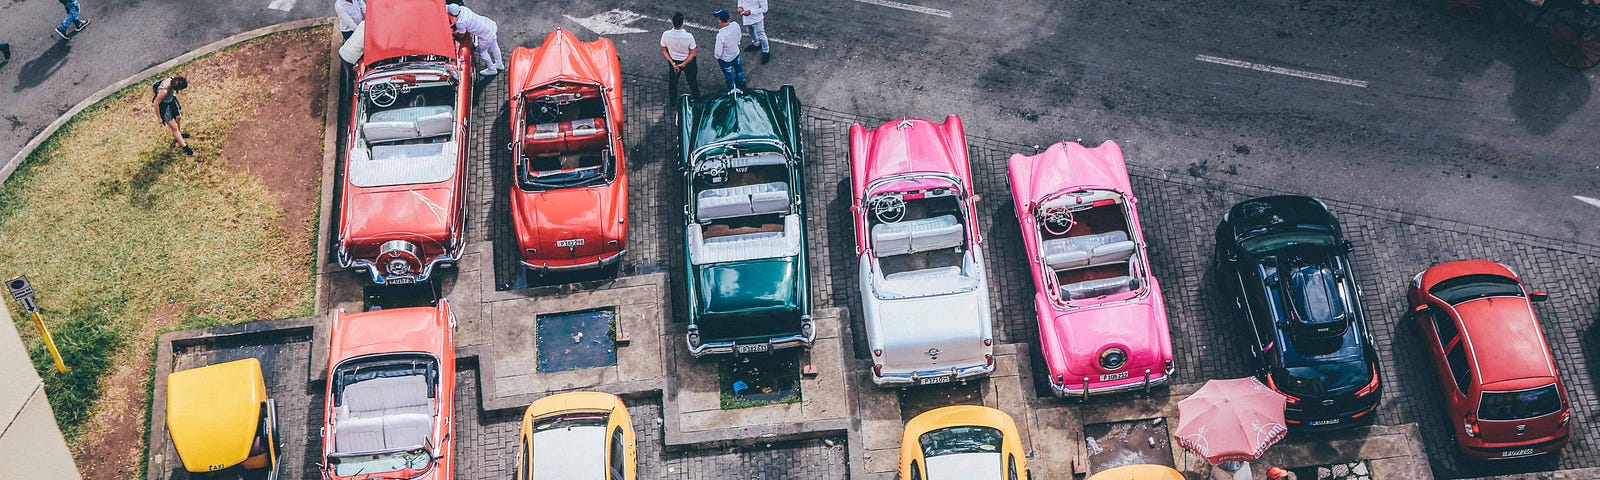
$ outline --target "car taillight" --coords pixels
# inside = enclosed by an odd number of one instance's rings
[[[989,347],[987,346],[992,346],[993,342],[992,339],[988,338],[984,338],[983,341],[984,346]]]
[[[1565,427],[1569,423],[1570,417],[1570,409],[1566,409],[1561,413],[1560,420],[1557,429]]]
[[[1276,386],[1271,374],[1267,374],[1266,377],[1268,387],[1274,391],[1285,397],[1287,404],[1295,404],[1299,403],[1301,399],[1297,397],[1284,393],[1279,389]]]
[[[995,363],[993,354],[986,354],[985,356],[986,362],[986,366],[992,367]]]
[[[881,357],[883,354],[883,350],[879,349],[874,349],[873,352],[874,357]]]
[[[1356,392],[1355,397],[1361,398],[1371,394],[1377,390],[1380,383],[1378,371],[1375,368],[1372,373],[1371,382],[1360,390]]]
[[[1478,424],[1476,419],[1469,415],[1463,419],[1463,429],[1466,435],[1475,438],[1479,437],[1480,432]]]
[[[882,377],[882,372],[883,364],[874,364],[873,369],[874,375]]]

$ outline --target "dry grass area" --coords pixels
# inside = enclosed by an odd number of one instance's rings
[[[191,87],[180,95],[195,157],[184,156],[150,107],[150,80],[134,85],[84,111],[36,150],[0,189],[0,261],[6,276],[27,273],[38,290],[38,301],[72,372],[56,375],[28,323],[17,323],[32,351],[58,419],[87,478],[138,478],[153,340],[161,331],[311,314],[317,196],[303,194],[307,187],[314,191],[321,172],[322,127],[329,27],[321,27],[272,35],[201,58],[168,73],[188,76]],[[254,156],[280,159],[271,165],[256,159],[230,158],[236,143],[255,141]],[[284,144],[285,123],[314,135]]]

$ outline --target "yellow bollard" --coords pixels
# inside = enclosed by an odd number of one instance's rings
[[[31,316],[35,325],[39,332],[41,337],[53,359],[58,372],[63,373],[68,371],[50,333],[43,322],[41,315],[37,312],[33,312]]]
[[[64,373],[68,370],[54,342],[39,313],[39,309],[33,297],[34,290],[25,275],[7,281],[6,285],[11,294],[21,305],[24,311],[30,315],[40,335],[55,363],[58,372]]]

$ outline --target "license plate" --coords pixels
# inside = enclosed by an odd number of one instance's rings
[[[1501,452],[1501,457],[1503,458],[1525,456],[1533,455],[1536,449],[1529,448],[1525,449],[1512,450]]]
[[[386,283],[393,285],[411,284],[415,283],[415,279],[408,277],[398,277],[394,278],[387,279]]]
[[[1103,374],[1099,376],[1099,381],[1107,381],[1123,379],[1129,377],[1129,372],[1123,372],[1108,374]]]
[[[766,352],[770,350],[770,344],[764,343],[758,343],[756,344],[736,344],[734,347],[735,352],[741,354]]]
[[[581,246],[585,244],[585,240],[581,238],[575,238],[571,239],[557,240],[555,244],[558,247],[570,247]]]
[[[952,377],[949,375],[940,375],[942,376],[918,378],[918,384],[921,385],[942,384],[950,382]]]
[[[1318,420],[1309,422],[1309,426],[1321,426],[1334,425],[1340,423],[1341,419],[1329,419],[1325,420]]]

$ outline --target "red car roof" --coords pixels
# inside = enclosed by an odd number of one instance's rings
[[[449,17],[442,0],[384,0],[369,3],[365,19],[363,65],[370,65],[376,62],[402,56],[419,55],[434,55],[453,58],[456,50]]]
[[[1454,306],[1462,322],[1469,341],[1470,353],[1474,358],[1481,384],[1488,390],[1511,390],[1535,387],[1549,383],[1557,373],[1541,330],[1526,298],[1514,297],[1487,297],[1465,302]],[[1529,382],[1514,382],[1525,379]]]

